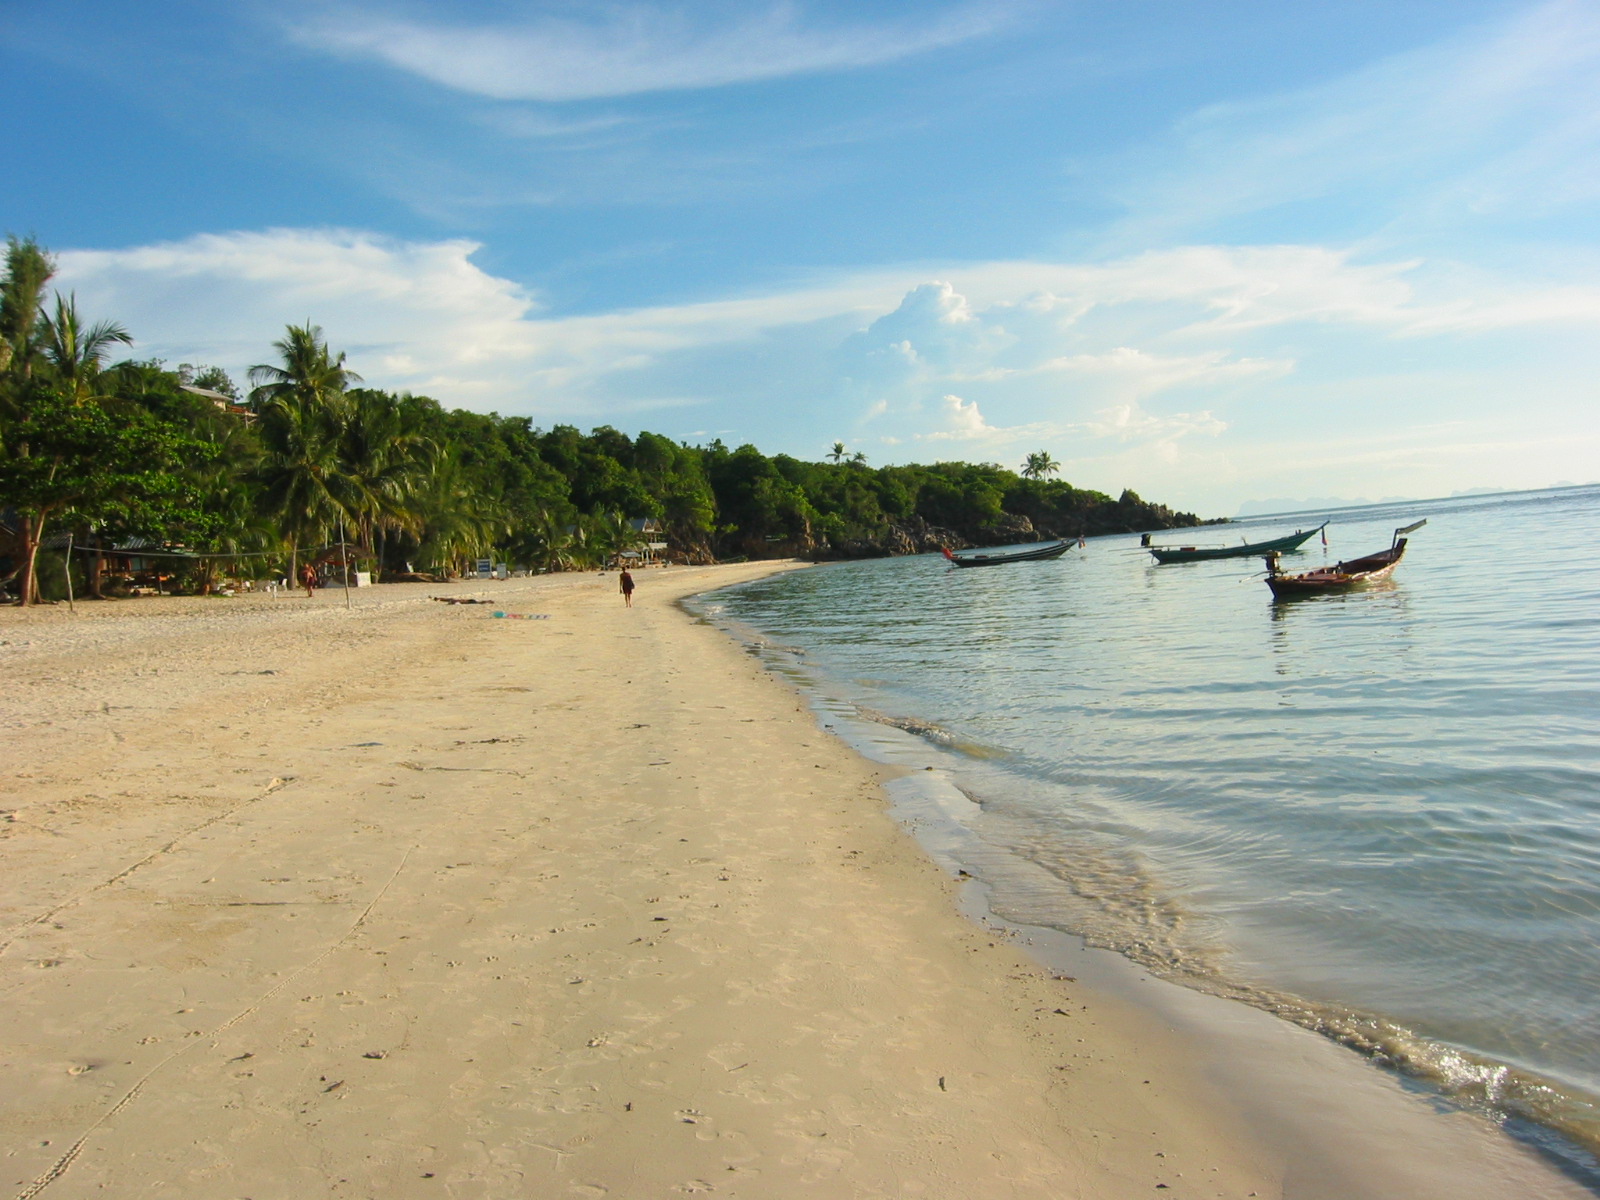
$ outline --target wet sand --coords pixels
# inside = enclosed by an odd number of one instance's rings
[[[133,601],[0,614],[0,751],[8,767],[0,802],[0,1165],[15,1197],[885,1197],[1577,1196],[1586,1194],[1464,1114],[1442,1117],[1342,1051],[1222,1001],[1136,994],[1144,982],[1106,970],[1068,971],[1070,945],[1036,958],[1013,936],[958,912],[961,889],[887,813],[888,768],[876,767],[821,730],[802,700],[733,642],[675,606],[682,596],[786,567],[755,565],[641,572],[634,609],[623,608],[613,575],[377,588],[314,597]],[[1233,1019],[1251,1027],[1233,1043],[1217,1040]],[[439,604],[433,595],[493,600],[493,605]]]

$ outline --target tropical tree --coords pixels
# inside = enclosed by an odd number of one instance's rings
[[[497,538],[509,530],[504,508],[477,485],[463,468],[459,458],[451,448],[438,455],[416,494],[422,519],[419,555],[423,562],[451,573],[460,573],[464,563],[491,550]]]
[[[247,374],[254,387],[248,400],[257,410],[264,453],[260,473],[265,499],[290,544],[290,575],[294,575],[298,554],[303,547],[322,543],[342,516],[364,510],[362,482],[350,472],[341,454],[349,416],[346,388],[361,378],[345,366],[345,353],[331,354],[320,327],[307,322],[303,327],[289,326],[284,337],[273,344],[281,359],[281,364],[257,364]]]
[[[275,397],[261,412],[258,428],[263,454],[256,472],[267,511],[273,515],[290,547],[290,574],[293,578],[300,550],[321,544],[339,519],[354,487],[343,473],[339,453],[342,430],[339,410],[314,398],[290,393]]]
[[[846,444],[842,441],[835,441],[827,456],[836,465],[842,462],[847,456]]]
[[[0,279],[0,501],[17,515],[12,558],[22,604],[38,600],[37,555],[49,522],[66,516],[92,522],[178,505],[184,489],[175,473],[187,438],[151,415],[136,410],[113,418],[102,406],[98,389],[108,348],[131,341],[125,329],[107,321],[84,327],[73,299],[57,296],[54,315],[44,316],[44,290],[54,271],[53,261],[33,240],[8,239],[5,276]]]
[[[634,548],[639,539],[628,519],[623,513],[598,509],[580,520],[584,544],[590,561],[588,565],[603,566],[615,561],[623,552]]]
[[[331,405],[337,404],[349,386],[362,378],[344,366],[346,355],[342,351],[334,358],[325,342],[322,329],[308,321],[303,327],[288,326],[285,337],[273,343],[282,360],[281,364],[259,364],[248,369],[248,378],[254,386],[249,395],[250,404],[260,410],[274,401],[292,396]]]
[[[117,519],[164,527],[184,518],[190,497],[182,479],[182,464],[203,457],[209,449],[185,432],[135,408],[114,416],[98,403],[80,403],[62,390],[33,381],[22,415],[7,422],[6,454],[0,456],[0,494],[18,514],[17,572],[20,584],[19,599],[25,605],[38,601],[37,553],[49,522],[59,517],[96,525]]]
[[[575,564],[571,549],[575,540],[576,524],[566,520],[564,514],[548,508],[541,508],[525,517],[520,531],[522,544],[530,556],[529,562],[541,562],[547,571],[559,571]]]
[[[94,392],[103,372],[105,359],[112,345],[131,345],[132,338],[124,327],[112,321],[100,321],[86,328],[79,317],[74,294],[64,298],[57,293],[54,314],[42,320],[39,340],[41,353],[58,388],[76,404],[81,405],[96,397]]]
[[[382,559],[381,539],[389,532],[417,532],[423,520],[414,500],[416,490],[425,477],[435,449],[433,443],[421,431],[416,411],[384,393],[364,390],[348,395],[339,451],[342,472],[347,483],[343,503],[361,544],[373,552],[380,572]]]
[[[1036,480],[1043,480],[1045,476],[1058,473],[1061,465],[1046,451],[1042,450],[1027,454],[1025,462],[1020,473],[1023,477]]]
[[[244,558],[257,558],[270,549],[276,551],[282,548],[281,536],[275,523],[262,511],[256,490],[250,481],[241,478],[224,463],[217,463],[200,477],[205,490],[197,497],[195,518],[175,531],[181,533],[185,543],[199,554],[196,566],[196,583],[204,595],[210,593],[222,568]]]
[[[30,375],[35,362],[45,289],[55,270],[54,260],[31,238],[20,240],[13,235],[8,237],[4,276],[0,280],[0,374],[13,374],[21,379]]]

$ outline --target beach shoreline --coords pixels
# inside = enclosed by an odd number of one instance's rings
[[[731,640],[680,611],[679,599],[797,564],[641,571],[634,609],[624,609],[612,574],[387,586],[303,597],[133,601],[0,613],[0,660],[8,669],[0,741],[14,770],[0,806],[0,980],[16,1030],[0,1066],[0,1149],[13,1195],[732,1196],[1468,1196],[1589,1194],[1469,1114],[1444,1115],[1339,1049],[1254,1011],[1157,983],[1041,931],[1004,928],[888,814],[886,790],[904,810],[910,785],[825,732],[797,692]]]

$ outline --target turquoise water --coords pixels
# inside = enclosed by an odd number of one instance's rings
[[[999,881],[991,903],[1003,917],[1069,930],[1179,981],[1253,1003],[1332,1036],[1465,1103],[1485,1108],[1587,1170],[1600,1143],[1600,528],[1600,486],[1257,519],[1170,537],[1196,545],[1260,539],[1332,518],[1326,551],[1314,540],[1285,564],[1314,565],[1386,548],[1395,527],[1428,517],[1392,580],[1361,592],[1275,603],[1253,558],[1157,567],[1131,537],[1099,538],[1060,561],[956,571],[934,556],[832,565],[757,582],[701,600],[713,618],[755,630],[834,712],[904,727],[973,801],[970,829],[988,850],[1044,866],[1026,886]]]

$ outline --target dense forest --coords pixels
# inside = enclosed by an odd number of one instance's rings
[[[315,326],[289,327],[242,389],[219,367],[114,359],[132,337],[115,321],[85,322],[73,296],[50,292],[54,261],[33,239],[9,238],[0,286],[0,586],[25,604],[54,593],[65,545],[76,546],[72,574],[87,595],[108,594],[117,557],[95,550],[136,545],[170,552],[175,585],[207,592],[223,577],[294,576],[295,564],[324,555],[336,540],[374,579],[457,575],[482,556],[530,569],[555,570],[603,565],[639,543],[638,520],[652,519],[672,561],[700,563],[757,557],[864,557],[1082,535],[1194,525],[1198,520],[1125,492],[1117,499],[1051,478],[1060,468],[1047,451],[1030,454],[1020,470],[961,462],[875,467],[837,441],[817,462],[764,454],[754,446],[688,445],[645,431],[632,438],[614,428],[534,427],[528,419],[446,408],[434,399],[367,388]]]

